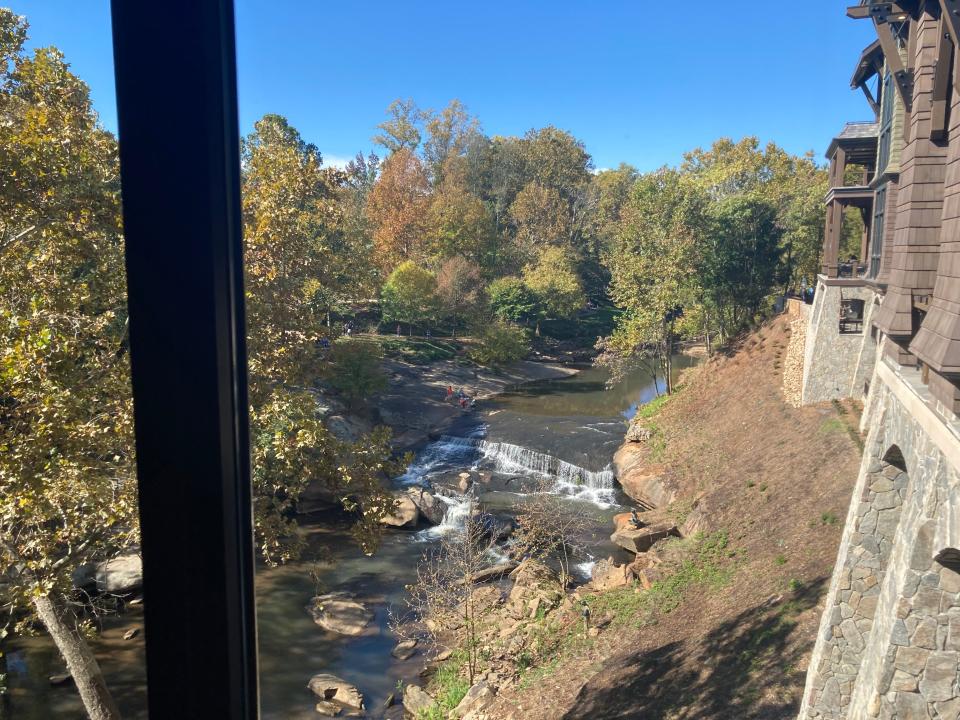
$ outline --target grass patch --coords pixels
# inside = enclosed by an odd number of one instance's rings
[[[635,418],[644,419],[650,419],[657,415],[667,402],[671,399],[672,395],[663,394],[649,401],[638,408],[636,413]]]
[[[642,592],[636,584],[592,596],[587,599],[593,616],[598,617],[608,612],[614,615],[614,624],[631,624],[639,628],[656,620],[656,615],[670,613],[679,606],[686,592],[693,587],[709,590],[718,589],[729,583],[735,571],[734,559],[738,552],[730,548],[727,532],[718,532],[707,535],[697,534],[690,538],[673,541],[685,551],[683,559],[674,565],[672,573],[664,579],[654,582],[648,590]]]
[[[386,357],[416,364],[426,364],[441,360],[449,360],[458,356],[461,347],[453,342],[436,339],[409,338],[382,336],[375,339],[381,345],[383,352]]]
[[[826,419],[820,426],[818,430],[822,433],[827,434],[842,433],[846,432],[847,426],[841,419],[834,417]]]
[[[437,702],[434,706],[417,714],[417,720],[447,720],[449,712],[457,707],[470,688],[469,681],[461,675],[461,670],[466,658],[457,653],[439,667],[431,681],[430,687]]]

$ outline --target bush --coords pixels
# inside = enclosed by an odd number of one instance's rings
[[[526,331],[518,326],[502,322],[496,322],[484,328],[480,340],[480,345],[471,350],[470,354],[472,359],[479,364],[497,366],[507,364],[524,358],[529,351],[529,343]]]
[[[344,394],[351,406],[386,387],[386,378],[380,368],[382,353],[377,343],[354,340],[340,340],[334,344],[331,357],[332,361],[330,383]]]
[[[512,322],[523,322],[529,320],[534,314],[536,310],[536,300],[520,278],[512,276],[508,276],[493,281],[487,288],[490,308],[500,320]]]

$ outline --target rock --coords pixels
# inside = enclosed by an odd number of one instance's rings
[[[406,660],[413,656],[416,652],[417,640],[413,639],[398,643],[391,652],[392,656],[400,660]]]
[[[420,713],[428,710],[434,706],[435,700],[421,688],[414,684],[409,684],[404,687],[403,696],[403,704],[406,716],[414,718]]]
[[[343,707],[331,702],[324,700],[316,703],[315,709],[317,713],[330,717],[336,717],[341,711]]]
[[[417,508],[421,517],[435,525],[442,524],[446,510],[446,506],[426,489],[418,487],[412,487],[407,489],[407,493]]]
[[[615,530],[619,530],[625,527],[630,527],[632,519],[632,512],[625,512],[614,515],[612,519]]]
[[[470,578],[471,582],[476,583],[483,582],[494,579],[498,579],[510,573],[518,567],[518,563],[513,561],[507,561],[489,567],[474,573]]]
[[[403,492],[399,492],[393,494],[397,502],[397,511],[383,518],[381,522],[386,525],[394,527],[413,528],[417,525],[420,513],[418,507],[410,496]]]
[[[597,591],[622,587],[630,584],[634,577],[632,572],[628,566],[617,565],[611,557],[597,562],[593,569],[591,577],[591,584]]]
[[[314,597],[307,608],[316,623],[329,631],[347,635],[359,635],[373,618],[373,612],[360,603],[355,601],[349,593],[338,592]]]
[[[362,694],[355,686],[333,675],[327,674],[317,674],[312,677],[307,686],[310,691],[322,701],[331,702],[351,708],[360,710],[364,709]]]
[[[676,498],[676,488],[665,478],[665,469],[661,466],[649,466],[646,449],[639,443],[626,443],[615,453],[613,461],[615,474],[625,493],[644,507],[667,507]]]
[[[70,673],[66,672],[49,676],[49,682],[51,686],[61,686],[66,684],[72,682],[73,679]]]
[[[500,517],[491,513],[481,512],[475,517],[479,525],[482,539],[488,539],[494,543],[503,541],[508,539],[515,529],[515,524],[512,519]]]
[[[468,492],[473,483],[470,473],[466,472],[461,472],[458,477],[458,487],[461,492],[464,493]]]
[[[435,658],[436,661],[443,661],[448,659],[452,656],[453,652],[451,649],[444,649],[437,654]]]
[[[78,567],[73,574],[73,582],[76,587],[109,594],[125,595],[138,591],[142,586],[143,577],[142,560],[139,553],[128,553],[98,564],[89,563]]]
[[[469,713],[478,711],[484,709],[492,703],[495,697],[495,693],[486,681],[481,681],[471,687],[458,705],[450,714],[450,718],[462,718]]]
[[[390,692],[381,706],[385,709],[389,708],[393,706],[395,702],[395,694]]]
[[[372,428],[369,424],[355,417],[336,414],[328,417],[325,421],[328,430],[338,439],[344,442],[354,443],[367,433],[369,433]]]
[[[640,422],[631,422],[631,423],[625,436],[625,441],[631,443],[640,443],[648,441],[651,436],[651,431]]]
[[[640,554],[647,551],[658,541],[670,536],[679,536],[676,525],[664,524],[647,526],[641,528],[629,527],[622,528],[614,532],[610,537],[612,542],[629,551]]]
[[[139,628],[131,628],[125,632],[123,636],[123,640],[130,640],[138,636],[140,631]]]
[[[142,604],[143,602],[143,598],[141,597],[137,597],[132,599],[127,603],[130,606],[137,606]]]

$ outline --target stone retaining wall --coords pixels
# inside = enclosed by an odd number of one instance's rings
[[[800,720],[879,718],[886,720],[941,719],[956,720],[960,715],[960,588],[960,478],[957,465],[960,438],[926,405],[908,370],[894,370],[886,366],[874,375],[871,387],[869,433],[860,474],[848,516],[808,673]]]

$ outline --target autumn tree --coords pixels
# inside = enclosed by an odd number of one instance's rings
[[[340,442],[325,428],[316,411],[316,400],[310,387],[323,369],[316,343],[326,335],[325,318],[314,300],[319,287],[332,280],[328,269],[339,260],[333,252],[343,214],[335,201],[344,177],[340,171],[323,169],[320,153],[280,116],[267,114],[243,142],[243,202],[247,300],[254,517],[258,548],[267,562],[280,563],[296,557],[303,546],[292,513],[302,492],[311,482],[321,482],[341,498],[346,509],[360,512],[354,532],[365,550],[375,545],[381,518],[390,511],[393,502],[380,484],[381,473],[394,468],[390,460],[389,433],[381,429],[353,444]]]
[[[426,120],[427,139],[423,147],[424,160],[431,178],[435,186],[441,185],[445,179],[444,169],[449,165],[450,160],[463,156],[474,139],[481,134],[479,121],[468,113],[466,107],[458,100],[454,99],[440,113],[430,113]]]
[[[584,306],[586,299],[580,279],[576,271],[576,265],[569,251],[556,247],[548,247],[541,251],[535,261],[524,268],[523,275],[524,284],[536,299],[538,310],[536,331],[539,336],[540,319],[553,318],[571,318]]]
[[[509,214],[515,228],[515,236],[520,256],[528,261],[536,256],[539,251],[550,246],[566,247],[571,239],[571,218],[568,204],[556,189],[542,186],[533,181],[521,190],[510,207]]]
[[[441,260],[461,256],[479,267],[489,268],[497,262],[503,249],[498,243],[493,222],[484,203],[456,182],[448,179],[432,197],[425,225],[431,256]]]
[[[420,159],[407,148],[399,148],[383,163],[379,177],[369,194],[367,212],[373,226],[374,258],[384,275],[388,275],[401,263],[408,260],[422,260],[426,252],[424,239],[430,199],[428,181]]]
[[[408,324],[408,333],[412,335],[413,325],[427,322],[435,316],[437,309],[437,280],[434,274],[411,261],[404,261],[390,275],[382,290],[382,308],[384,320],[391,322],[404,322]]]
[[[132,407],[126,341],[125,281],[120,230],[118,159],[115,139],[100,127],[85,84],[70,72],[61,52],[52,47],[24,53],[28,23],[8,10],[0,9],[0,164],[4,169],[0,183],[0,604],[20,629],[40,620],[64,658],[89,716],[95,720],[120,717],[94,656],[84,638],[82,609],[75,604],[70,573],[80,564],[109,559],[138,541],[132,430]]]
[[[456,336],[457,327],[470,317],[477,306],[481,291],[481,277],[479,268],[461,256],[454,256],[443,262],[437,276],[437,294],[440,313],[450,319],[452,326],[452,335]]]

